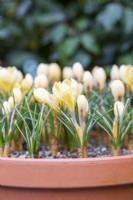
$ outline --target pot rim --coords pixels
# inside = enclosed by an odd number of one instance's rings
[[[94,157],[82,158],[56,158],[58,159],[52,158],[18,158],[4,157],[0,157],[0,161],[2,160],[9,161],[9,160],[13,162],[13,161],[17,161],[20,162],[18,161],[22,162],[20,161],[33,162],[45,162],[43,161],[48,162],[73,162],[92,161],[96,162],[101,161],[119,160],[123,160],[131,158],[133,159],[133,154],[128,154],[130,155],[114,156],[110,156],[100,157],[96,157],[92,158]]]
[[[133,184],[133,155],[126,155],[126,156],[94,158],[74,159],[36,159],[28,158],[30,159],[7,158],[0,158],[0,186],[12,187],[29,188],[57,189],[70,188],[89,188],[94,187],[113,186],[118,185]]]

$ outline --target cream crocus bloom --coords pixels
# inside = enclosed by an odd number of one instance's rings
[[[11,95],[8,100],[8,102],[10,106],[11,109],[15,108],[14,107],[14,99]]]
[[[47,89],[48,87],[48,83],[49,85],[48,81],[48,77],[47,79],[46,75],[42,74],[38,76],[37,76],[34,81],[34,87],[37,88],[43,88]]]
[[[6,101],[3,103],[2,113],[4,114],[8,114],[11,110],[9,103]]]
[[[38,102],[46,104],[51,108],[58,111],[59,105],[60,105],[60,101],[52,94],[49,93],[46,89],[42,88],[36,88],[38,89],[34,89],[33,95],[34,93],[34,97]]]
[[[18,78],[18,82],[21,83],[23,79],[23,75],[21,71],[19,69],[18,71],[18,76],[17,74]]]
[[[0,86],[1,90],[3,90],[8,93],[9,93],[13,90],[12,89],[18,81],[18,70],[14,67],[2,68],[1,66],[0,71]]]
[[[78,109],[79,119],[86,120],[86,116],[88,111],[89,111],[89,105],[87,99],[84,95],[79,95],[77,101]]]
[[[126,75],[127,83],[131,89],[132,93],[133,91],[133,66],[128,66],[126,71]]]
[[[62,100],[62,101],[73,114],[74,112],[74,111],[77,99],[80,94],[81,94],[82,90],[82,85],[78,83],[78,82],[73,79],[69,80],[68,79],[64,80],[61,84],[61,82],[58,83],[56,82],[53,87],[53,94],[58,98]]]
[[[25,78],[23,79],[21,84],[21,88],[23,95],[27,93],[29,91],[33,84],[33,78],[30,74],[26,74]]]
[[[34,97],[38,102],[42,103],[45,103],[45,100],[49,100],[50,96],[49,92],[43,88],[36,88],[38,89],[34,89],[33,95],[34,93]]]
[[[85,96],[83,95],[79,95],[77,101],[78,111],[80,126],[77,124],[75,124],[75,125],[77,132],[78,135],[80,140],[81,145],[83,144],[83,140],[84,132],[86,124],[87,112],[88,114],[89,109],[89,105],[87,100]]]
[[[127,84],[127,80],[126,75],[127,66],[125,65],[121,65],[119,69],[120,76],[120,80],[125,84]]]
[[[116,121],[120,116],[121,118],[122,113],[124,109],[124,105],[123,102],[117,101],[116,101],[114,105],[114,113]]]
[[[101,93],[104,89],[106,84],[106,75],[105,70],[101,67],[94,67],[96,68],[92,71],[93,77],[95,81],[96,86]]]
[[[74,79],[75,78],[78,82],[82,82],[83,75],[84,71],[83,66],[82,67],[81,63],[77,62],[75,63],[74,63],[72,67]]]
[[[120,79],[120,75],[118,66],[117,65],[113,65],[110,72],[110,76],[112,80],[119,80]]]
[[[84,89],[87,95],[88,94],[89,94],[93,87],[94,83],[93,77],[91,73],[89,71],[85,71],[83,75],[83,83]]]
[[[123,82],[120,80],[115,80],[111,82],[110,85],[111,91],[114,97],[115,101],[122,100],[123,97],[125,93],[125,88]]]
[[[53,84],[57,81],[60,81],[61,79],[61,70],[60,66],[56,63],[51,63],[49,66],[49,78],[51,83]]]
[[[22,92],[20,88],[13,88],[13,94],[14,100],[16,104],[20,104],[22,102],[23,96]]]
[[[49,70],[49,64],[41,63],[38,65],[37,71],[37,75],[43,74],[47,76],[48,76]]]
[[[62,72],[63,78],[63,80],[68,79],[74,78],[73,77],[73,71],[71,67],[64,67]]]

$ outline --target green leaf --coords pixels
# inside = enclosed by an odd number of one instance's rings
[[[100,49],[97,42],[96,43],[96,39],[95,36],[90,33],[86,33],[82,35],[81,38],[81,42],[84,48],[90,52],[95,54],[99,54],[100,53]]]
[[[59,22],[57,23],[64,21],[65,19],[65,15],[62,13],[55,12],[57,13],[52,13],[42,14],[35,16],[34,19],[35,24],[49,26],[50,25],[54,25],[52,24]]]
[[[117,63],[121,65],[122,64],[128,64],[126,65],[131,64],[133,64],[133,57],[132,53],[126,53],[128,54],[124,54],[118,57],[117,62]]]
[[[77,49],[80,41],[79,42],[79,38],[77,35],[76,37],[72,37],[67,39],[62,43],[61,47],[61,51],[60,54],[61,52],[61,57],[65,58],[73,55]]]
[[[45,35],[44,36],[42,40],[43,44],[46,44],[50,42],[51,41],[55,43],[55,44],[59,43],[63,40],[66,35],[68,31],[68,27],[64,24],[60,24],[53,27],[53,28],[49,30],[49,32]]]
[[[133,29],[133,10],[129,8],[125,8],[124,13],[123,23],[124,27],[124,31],[127,33],[132,33]]]
[[[97,20],[107,31],[111,31],[115,24],[119,21],[120,21],[123,15],[123,9],[121,5],[116,3],[108,3],[105,8],[103,12],[102,12],[97,16]]]
[[[76,20],[75,23],[75,27],[80,31],[81,31],[85,30],[88,26],[90,22],[91,21],[87,19],[89,18],[80,18]]]

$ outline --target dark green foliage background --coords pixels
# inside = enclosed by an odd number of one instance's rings
[[[1,15],[0,22],[0,61],[2,66],[14,65],[21,68],[25,73],[27,69],[33,72],[39,62],[58,62],[63,67],[67,65],[71,66],[74,62],[78,61],[82,63],[85,69],[91,68],[96,65],[105,66],[111,65],[115,63],[120,64],[133,64],[133,1],[127,0],[116,1],[104,0],[20,0],[5,0],[0,2],[0,11]]]

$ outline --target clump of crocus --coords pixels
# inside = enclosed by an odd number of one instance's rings
[[[112,115],[110,115],[111,110],[103,112],[101,110],[97,109],[96,111],[96,115],[95,117],[97,118],[99,126],[108,134],[111,140],[112,148],[112,153],[115,157],[116,156],[120,155],[120,148],[125,138],[125,137],[129,132],[132,125],[132,114],[133,110],[131,109],[130,108],[130,100],[129,98],[124,106],[123,102],[117,101],[115,102],[114,107],[114,118],[112,118]]]
[[[94,85],[94,82],[92,74],[88,71],[85,71],[83,75],[83,84],[84,90],[87,96],[89,96],[92,89]]]
[[[54,95],[49,93],[46,89],[42,88],[37,88],[39,89],[34,89],[34,96],[36,100],[42,104],[46,104],[51,110],[53,118],[52,119],[54,123],[53,122],[54,128],[54,132],[50,133],[52,134],[52,139],[51,143],[52,145],[51,149],[52,153],[52,156],[57,156],[58,152],[58,142],[59,136],[60,132],[59,134],[59,129],[58,116],[59,111],[60,103]],[[51,123],[52,125],[52,122]]]
[[[61,121],[62,125],[64,125],[70,132],[75,139],[76,144],[77,142],[78,148],[78,154],[80,158],[83,158],[88,157],[87,147],[88,143],[88,133],[89,135],[91,129],[94,125],[94,121],[93,120],[89,114],[89,105],[87,100],[85,96],[81,94],[82,90],[82,86],[76,81],[72,79],[70,80],[65,80],[61,83],[55,83],[53,88],[53,92],[57,98],[59,98],[62,102],[66,109],[65,113],[62,109],[60,112],[59,120]],[[76,109],[76,105],[78,109],[78,118],[77,120]]]
[[[84,71],[83,66],[82,67],[81,63],[77,62],[75,63],[74,63],[72,67],[74,79],[75,78],[78,82],[82,82],[83,75]]]
[[[115,80],[111,82],[110,85],[111,91],[113,95],[115,101],[123,101],[123,99],[125,92],[125,88],[123,82],[120,80]]]
[[[106,85],[106,75],[105,70],[101,67],[95,67],[92,72],[93,77],[95,82],[95,85],[99,92],[100,93],[102,93]]]
[[[119,69],[117,65],[113,65],[111,69],[110,76],[111,80],[119,80],[120,78],[120,74]]]

